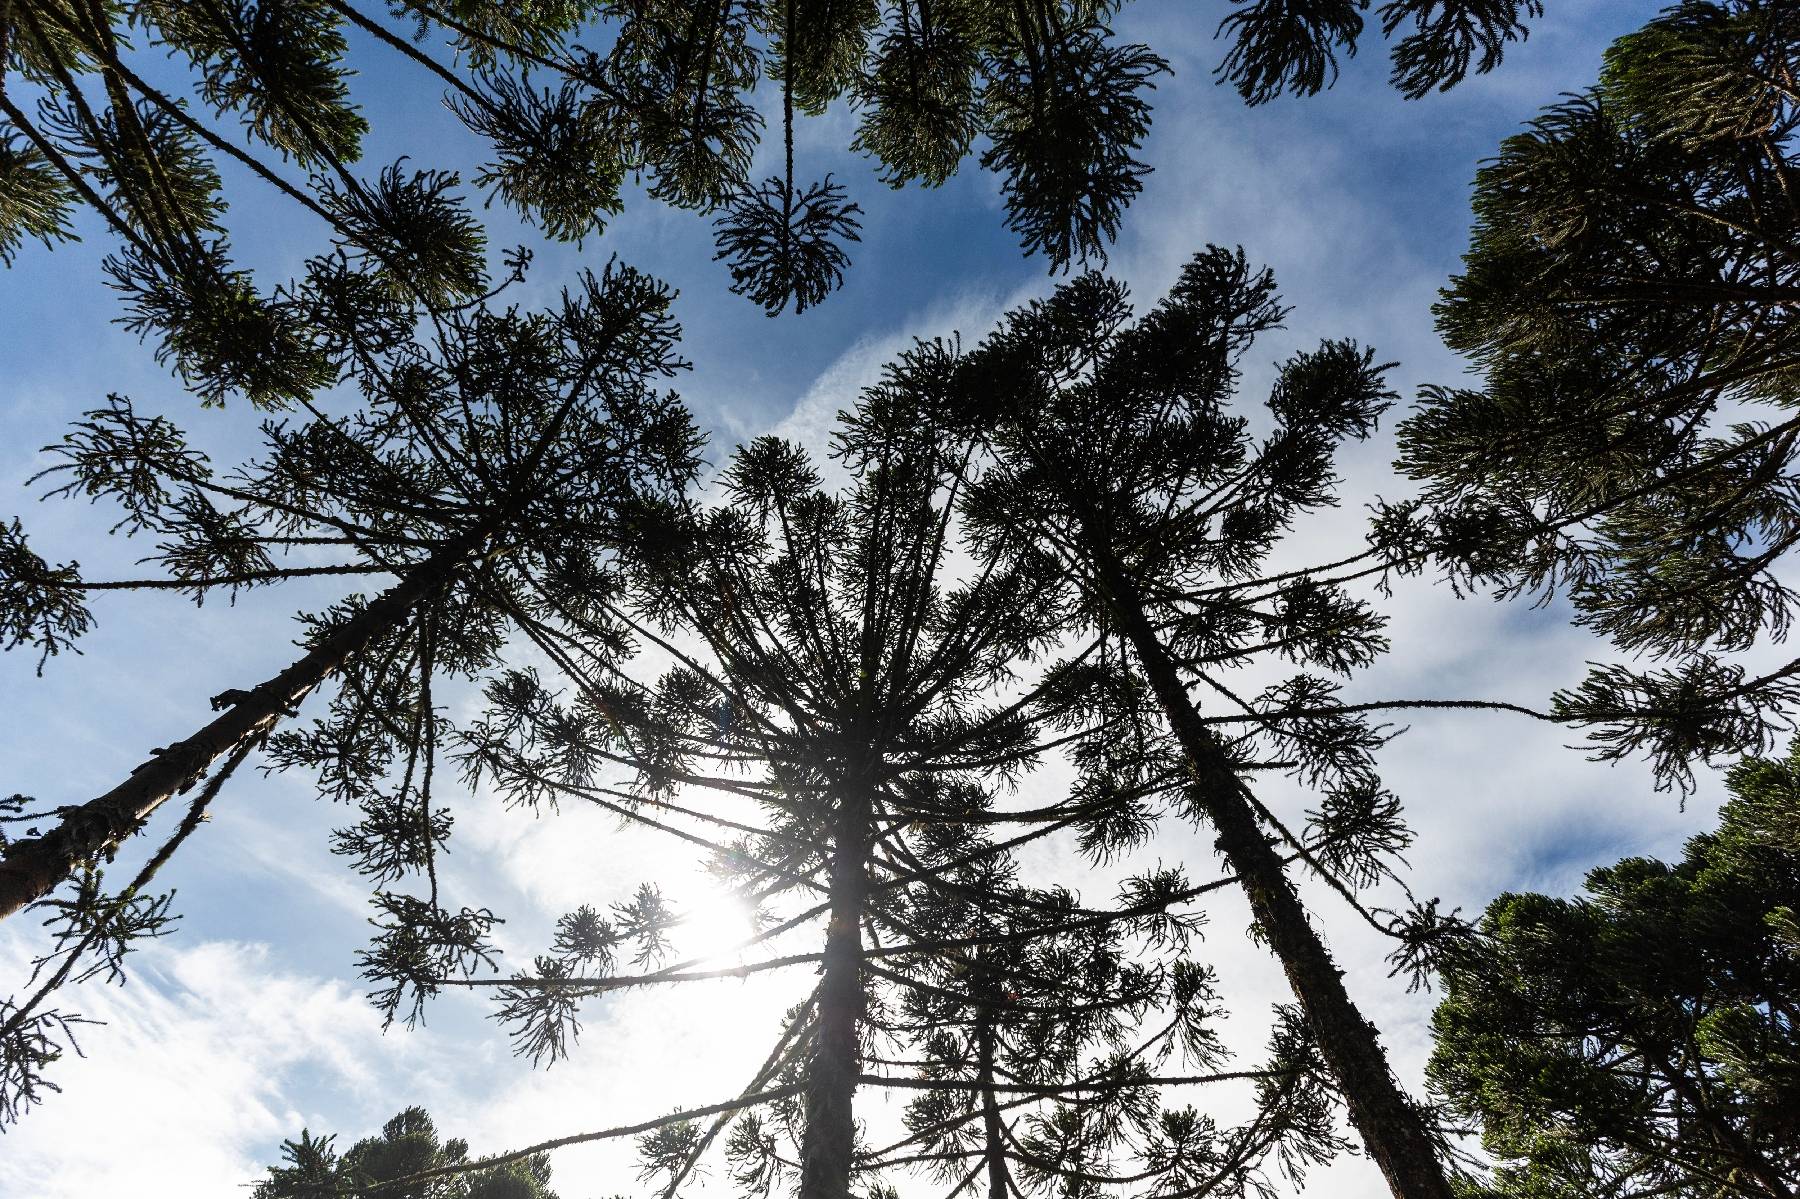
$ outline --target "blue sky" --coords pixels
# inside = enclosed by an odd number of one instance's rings
[[[476,1003],[440,1002],[425,1030],[381,1032],[350,965],[366,931],[361,895],[324,840],[347,816],[318,804],[300,779],[242,776],[164,877],[179,888],[180,932],[142,957],[127,988],[84,987],[68,1005],[109,1021],[82,1038],[89,1057],[58,1068],[65,1091],[0,1140],[0,1195],[82,1197],[126,1189],[143,1199],[213,1193],[246,1181],[304,1124],[358,1137],[407,1103],[422,1102],[481,1152],[720,1098],[742,1085],[794,983],[730,984],[597,1007],[576,1058],[544,1074],[514,1060]],[[1605,43],[1653,14],[1653,4],[1561,3],[1496,73],[1420,102],[1404,102],[1386,86],[1385,54],[1371,41],[1331,94],[1248,110],[1212,80],[1212,28],[1225,5],[1139,0],[1117,22],[1121,36],[1153,45],[1175,68],[1158,83],[1145,193],[1128,214],[1110,266],[1148,304],[1204,243],[1238,244],[1274,269],[1293,312],[1288,329],[1253,351],[1245,391],[1268,379],[1263,365],[1326,336],[1354,336],[1401,363],[1394,380],[1404,396],[1462,370],[1432,334],[1429,306],[1464,245],[1475,164],[1546,102],[1593,79]],[[801,171],[836,173],[866,210],[846,287],[813,312],[772,320],[730,293],[704,220],[630,196],[625,213],[583,247],[541,246],[523,298],[546,298],[576,270],[616,256],[675,285],[693,371],[678,383],[721,457],[734,442],[772,430],[821,446],[833,415],[912,336],[982,332],[1002,310],[1052,286],[1041,261],[1024,259],[1004,227],[996,180],[969,166],[941,190],[892,192],[847,153],[852,117],[838,110],[799,128]],[[1710,779],[1685,807],[1651,789],[1645,769],[1588,764],[1567,733],[1493,715],[1423,716],[1385,752],[1384,771],[1421,838],[1412,855],[1415,890],[1474,910],[1502,889],[1572,890],[1586,868],[1634,851],[1667,854],[1710,822],[1718,791]],[[291,612],[332,597],[324,587],[258,594],[198,611],[173,599],[102,601],[83,656],[54,660],[39,680],[25,654],[0,660],[0,787],[59,803],[85,800],[204,717],[206,695],[264,677],[290,657]],[[105,537],[107,513],[68,503],[39,504],[23,482],[70,419],[113,390],[171,416],[224,457],[248,443],[256,420],[246,406],[202,411],[122,329],[97,267],[109,239],[88,225],[89,241],[50,253],[28,248],[0,281],[0,517],[22,516],[40,552],[106,576],[143,550]],[[459,804],[452,881],[509,918],[505,942],[528,950],[556,915],[579,902],[623,899],[640,878],[666,871],[675,894],[693,883],[683,856],[581,813],[536,823],[478,795]],[[1421,581],[1392,600],[1394,652],[1353,686],[1367,696],[1462,696],[1538,702],[1608,651],[1565,623],[1565,610],[1463,600]],[[405,153],[419,166],[473,167],[480,154],[422,79],[379,47],[357,46],[357,98],[370,113],[369,170]],[[1410,1085],[1419,1082],[1430,1002],[1386,977],[1383,945],[1321,899],[1324,928]],[[322,231],[256,184],[232,178],[234,244],[272,283],[320,246]],[[1229,899],[1214,909],[1209,943],[1230,983],[1230,1041],[1254,1048],[1281,979],[1243,935],[1243,912]],[[1286,552],[1303,561],[1360,541],[1363,503],[1401,493],[1388,430],[1346,460],[1345,508],[1306,529]],[[557,1158],[562,1199],[637,1192],[619,1151],[587,1150]],[[1354,1197],[1381,1193],[1367,1163],[1347,1158],[1312,1178],[1312,1192]],[[14,990],[36,942],[26,921],[0,926],[0,982]],[[1151,855],[1206,863],[1202,840],[1172,830]],[[497,208],[490,237],[496,248],[531,238]],[[1032,865],[1076,880],[1073,864],[1050,856]],[[1296,814],[1307,802],[1298,792],[1275,797]]]

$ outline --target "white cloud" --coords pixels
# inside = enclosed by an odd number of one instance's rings
[[[62,1003],[104,1023],[79,1033],[85,1057],[70,1056],[52,1066],[51,1080],[64,1088],[7,1133],[0,1159],[0,1194],[50,1199],[87,1199],[108,1193],[156,1199],[235,1193],[270,1161],[274,1146],[309,1122],[317,1130],[329,1121],[296,1105],[294,1095],[312,1075],[342,1093],[370,1090],[390,1079],[419,1048],[381,1035],[378,1016],[342,982],[289,973],[274,967],[266,946],[204,941],[182,948],[155,945],[130,960],[135,974],[123,989],[91,983],[64,993]],[[26,951],[21,937],[9,931],[0,942],[0,960],[9,978],[22,974]]]

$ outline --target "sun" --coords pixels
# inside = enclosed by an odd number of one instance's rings
[[[725,889],[708,887],[696,896],[681,923],[677,942],[684,957],[706,961],[739,959],[750,950],[745,944],[758,932],[751,910],[741,899]]]

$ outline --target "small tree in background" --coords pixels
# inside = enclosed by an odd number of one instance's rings
[[[1794,707],[1793,664],[1755,678],[1726,655],[1783,638],[1792,620],[1796,593],[1782,571],[1800,532],[1794,469],[1799,422],[1792,416],[1797,340],[1791,309],[1800,267],[1793,245],[1800,220],[1793,198],[1796,65],[1800,65],[1800,16],[1786,3],[1686,2],[1611,47],[1599,85],[1546,111],[1477,175],[1472,246],[1436,311],[1445,340],[1484,369],[1483,388],[1428,388],[1400,431],[1403,471],[1425,482],[1424,505],[1390,509],[1397,545],[1414,556],[1436,551],[1460,586],[1490,584],[1502,594],[1568,595],[1582,623],[1661,666],[1604,665],[1555,700],[1559,716],[1590,724],[1603,758],[1648,753],[1662,781],[1686,785],[1689,761],[1765,750]]]
[[[326,1195],[353,1199],[380,1196],[384,1199],[558,1199],[549,1186],[552,1170],[548,1154],[536,1154],[498,1166],[397,1185],[385,1185],[411,1175],[464,1166],[468,1159],[468,1144],[460,1138],[442,1142],[430,1115],[422,1108],[412,1106],[387,1121],[379,1135],[360,1140],[340,1155],[333,1149],[334,1135],[314,1138],[304,1129],[299,1140],[283,1142],[284,1165],[269,1166],[268,1177],[251,1188],[252,1199],[307,1199]]]
[[[1142,883],[1127,884],[1115,913],[1088,913],[1068,890],[1028,891],[1018,887],[1010,854],[970,860],[968,832],[946,828],[933,858],[963,863],[916,893],[911,918],[963,945],[919,960],[906,973],[928,984],[903,990],[899,1011],[871,1025],[903,1047],[924,1091],[903,1116],[909,1135],[882,1148],[870,1163],[916,1156],[952,1195],[971,1185],[995,1199],[1033,1190],[1087,1193],[1096,1186],[1127,1184],[1146,1193],[1267,1193],[1267,1167],[1278,1160],[1289,1180],[1298,1184],[1308,1164],[1329,1159],[1343,1146],[1335,1133],[1335,1108],[1316,1049],[1281,1012],[1268,1065],[1220,1075],[1228,1056],[1215,1028],[1223,1010],[1212,969],[1192,955],[1199,915],[1177,915],[1156,897],[1144,907]],[[1250,1119],[1224,1129],[1193,1106],[1163,1106],[1171,1086],[1226,1079],[1257,1081]],[[1201,1076],[1170,1077],[1170,1069],[1206,1071]]]
[[[1678,864],[1633,857],[1589,873],[1584,895],[1571,900],[1530,893],[1501,895],[1489,906],[1476,935],[1448,960],[1429,1076],[1455,1112],[1476,1122],[1497,1169],[1487,1194],[1517,1196],[1644,1194],[1790,1199],[1800,1176],[1800,757],[1799,744],[1782,760],[1745,760],[1727,776],[1731,793],[1716,832],[1692,838]]]

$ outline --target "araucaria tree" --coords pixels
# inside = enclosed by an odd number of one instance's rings
[[[1539,894],[1503,894],[1490,905],[1475,935],[1445,960],[1444,999],[1432,1020],[1437,1043],[1429,1074],[1455,1113],[1474,1120],[1497,1167],[1488,1194],[1522,1197],[1619,1194],[1791,1199],[1800,1189],[1800,802],[1800,745],[1781,760],[1744,760],[1727,776],[1731,793],[1715,832],[1693,838],[1679,863],[1632,857],[1589,873],[1583,897],[1567,900]]]
[[[392,578],[378,595],[353,595],[304,619],[303,653],[276,675],[212,697],[216,717],[160,750],[101,797],[7,815],[48,827],[0,844],[0,917],[46,901],[58,934],[29,995],[0,1008],[6,1069],[0,1116],[31,1100],[64,1022],[43,1004],[71,973],[114,968],[133,937],[156,932],[164,913],[143,888],[178,843],[193,832],[226,775],[264,744],[275,763],[316,769],[325,792],[360,806],[361,821],[339,844],[377,884],[416,870],[430,875],[428,897],[389,896],[387,917],[408,927],[415,955],[476,953],[485,916],[441,909],[431,861],[451,822],[433,802],[432,769],[442,722],[432,698],[434,679],[478,676],[497,663],[514,622],[547,606],[574,611],[593,601],[606,549],[632,539],[639,510],[679,494],[696,467],[697,436],[677,398],[657,388],[679,364],[665,287],[622,266],[587,276],[551,311],[535,313],[484,303],[436,313],[415,339],[416,309],[381,288],[381,278],[335,254],[314,262],[305,294],[318,297],[310,322],[337,335],[310,349],[356,400],[346,416],[305,401],[303,420],[266,422],[264,455],[229,471],[218,470],[167,420],[114,395],[54,447],[47,476],[60,492],[121,505],[120,528],[156,539],[153,578],[94,581],[35,556],[14,524],[6,538],[0,623],[11,646],[30,645],[46,656],[69,645],[91,622],[86,599],[99,590],[165,589],[203,598],[297,578]],[[108,895],[98,884],[97,866],[210,771],[213,776],[130,888]],[[276,731],[303,699],[331,685],[326,714],[307,731]]]
[[[1261,1068],[1216,1074],[1227,1058],[1214,1019],[1223,1013],[1215,971],[1190,955],[1198,918],[1142,919],[1170,909],[1169,899],[1131,884],[1114,912],[1085,913],[1067,890],[1028,891],[1018,886],[1012,855],[976,856],[970,831],[946,827],[930,860],[948,860],[954,868],[911,894],[910,923],[937,931],[952,947],[912,959],[898,1012],[870,1024],[908,1047],[922,1093],[904,1112],[907,1136],[882,1148],[876,1163],[909,1154],[953,1192],[974,1183],[991,1199],[1056,1188],[1079,1194],[1123,1187],[1137,1193],[1186,1195],[1268,1193],[1272,1164],[1297,1185],[1309,1164],[1328,1159],[1342,1148],[1327,1074],[1316,1047],[1287,1011],[1278,1012],[1268,1062]],[[1252,1117],[1226,1128],[1191,1106],[1157,1108],[1151,1089],[1178,1081],[1255,1080]],[[1173,1058],[1208,1075],[1168,1079],[1163,1065]]]
[[[836,451],[850,482],[832,493],[799,448],[764,438],[739,451],[721,482],[722,501],[675,511],[627,557],[631,599],[606,613],[676,661],[654,687],[623,677],[587,656],[594,630],[545,620],[526,627],[563,681],[518,672],[489,688],[493,711],[463,738],[467,767],[517,802],[587,801],[700,846],[743,898],[764,911],[766,956],[719,970],[691,960],[632,975],[611,974],[619,945],[644,925],[576,911],[534,973],[493,980],[523,1049],[552,1057],[566,1050],[582,1003],[620,988],[803,967],[819,970],[818,987],[787,1019],[768,1060],[736,1102],[651,1130],[641,1148],[646,1169],[672,1195],[740,1107],[723,1147],[741,1184],[760,1194],[792,1168],[802,1197],[835,1199],[897,1167],[926,1167],[954,1192],[981,1174],[995,1199],[1017,1192],[1013,1176],[1076,1189],[1153,1183],[1189,1195],[1253,1184],[1272,1159],[1294,1174],[1337,1149],[1324,1053],[1305,1024],[1283,1017],[1267,1067],[1224,1076],[1258,1082],[1258,1112],[1245,1126],[1224,1128],[1184,1107],[1162,1107],[1163,1092],[1221,1078],[1211,972],[1189,956],[1194,900],[1227,884],[1164,867],[1124,879],[1116,906],[1086,907],[1072,893],[1015,882],[1014,848],[1059,834],[1099,862],[1135,847],[1188,782],[1165,733],[1134,716],[1147,700],[1135,681],[1099,659],[1105,638],[1082,637],[1055,557],[967,539],[961,504],[974,445],[959,422],[894,419],[908,373],[902,367],[845,420]],[[900,1137],[881,1147],[858,1144],[858,1087],[923,1090]],[[1355,822],[1320,822],[1292,852],[1372,862],[1380,849]],[[1011,802],[1005,790],[1031,795],[1032,768],[1063,753],[1077,770],[1072,791]],[[822,922],[822,946],[782,953],[775,942]],[[607,763],[634,768],[629,788],[604,782]],[[1269,767],[1244,747],[1233,769]],[[1165,1073],[1172,1053],[1198,1073]]]
[[[1040,728],[1071,706],[1061,689],[1026,684],[1003,696],[1004,685],[1044,650],[1056,618],[1036,601],[1051,590],[1038,560],[952,578],[954,461],[928,429],[856,463],[848,490],[829,493],[800,449],[768,438],[739,451],[724,478],[725,503],[673,510],[632,559],[634,608],[613,613],[679,659],[653,688],[594,669],[587,651],[593,632],[577,624],[529,629],[573,689],[553,697],[535,677],[518,674],[490,689],[496,711],[468,736],[466,761],[517,801],[586,797],[660,825],[680,817],[742,896],[765,910],[772,926],[756,943],[824,919],[822,949],[778,956],[727,973],[814,965],[821,973],[816,991],[795,1014],[741,1105],[775,1103],[774,1115],[747,1114],[725,1144],[737,1175],[766,1184],[797,1159],[799,1195],[817,1199],[847,1195],[853,1174],[886,1169],[886,1157],[858,1153],[853,1096],[860,1084],[903,1085],[867,1072],[863,1045],[886,1031],[912,1045],[889,1010],[919,987],[970,1004],[991,1003],[975,979],[947,988],[915,964],[941,952],[979,953],[983,941],[916,918],[930,894],[968,895],[955,870],[998,859],[1005,847],[956,840],[995,822],[1024,826],[1009,845],[1071,827],[1093,811],[1078,798],[1010,813],[994,812],[989,787],[1014,777],[1042,753]],[[612,955],[540,960],[539,977],[506,979],[507,1012],[527,1046],[557,1046],[579,1000],[623,985],[682,982],[692,963],[637,978],[591,978]],[[1073,1003],[1129,1021],[1166,997],[1172,974],[1113,970],[1088,985],[1045,980],[1061,1003],[1040,1009],[1054,1021]],[[671,1195],[716,1135],[682,1123],[646,1139],[646,1173],[665,1173]],[[1093,911],[995,896],[1046,938]],[[631,794],[595,787],[594,768],[610,760],[636,768]],[[1098,922],[1159,923],[1172,894],[1131,914],[1099,913]],[[1075,1083],[1087,1063],[1076,1054],[1056,1082]],[[797,1143],[795,1158],[776,1148],[783,1137]],[[1134,1088],[1147,1097],[1158,1083],[1145,1077]]]
[[[1270,402],[1282,428],[1258,448],[1226,409],[1243,349],[1281,316],[1269,277],[1215,249],[1195,259],[1166,303],[1134,323],[1118,285],[1090,275],[1020,314],[972,355],[929,344],[905,356],[844,420],[834,451],[852,481],[833,495],[798,449],[765,438],[740,452],[723,480],[724,503],[680,512],[629,561],[635,607],[611,612],[678,661],[653,689],[587,665],[580,627],[528,630],[566,678],[567,690],[521,673],[493,687],[494,712],[468,738],[467,761],[522,803],[576,796],[661,828],[675,815],[753,903],[801,895],[804,907],[771,913],[763,941],[825,916],[823,950],[774,956],[724,974],[816,964],[822,978],[740,1103],[778,1105],[776,1126],[750,1116],[726,1144],[747,1187],[764,1188],[791,1162],[806,1197],[843,1196],[856,1172],[908,1160],[858,1150],[852,1096],[859,1083],[895,1084],[862,1068],[869,1045],[891,1036],[949,1097],[916,1107],[910,1145],[1002,1194],[1013,1174],[1086,1189],[1160,1178],[1180,1194],[1248,1184],[1269,1152],[1296,1168],[1335,1150],[1327,1093],[1342,1093],[1356,1129],[1400,1196],[1447,1194],[1431,1124],[1400,1090],[1284,871],[1300,860],[1353,900],[1408,837],[1370,762],[1383,734],[1339,707],[1329,682],[1303,674],[1241,704],[1220,678],[1223,666],[1278,655],[1344,672],[1381,649],[1380,621],[1319,571],[1261,578],[1256,566],[1297,516],[1329,500],[1336,442],[1366,432],[1389,397],[1370,351],[1332,342],[1284,367]],[[1300,1002],[1281,1022],[1256,1121],[1224,1133],[1191,1112],[1158,1110],[1148,1097],[1180,1080],[1141,1071],[1174,1043],[1205,1068],[1215,1060],[1203,1016],[1213,989],[1203,965],[1180,960],[1148,973],[1117,946],[1183,938],[1179,906],[1231,882],[1241,885]],[[1144,844],[1170,809],[1212,823],[1232,877],[1194,885],[1177,869],[1134,877],[1111,910],[1012,882],[1011,849],[1066,829],[1099,861]],[[696,962],[624,978],[605,973],[621,930],[607,927],[602,954],[584,958],[574,936],[533,975],[501,980],[523,1044],[559,1053],[578,1003],[615,988],[692,979]],[[1270,768],[1297,772],[1324,793],[1305,833],[1296,833],[1251,795],[1244,778]],[[1077,779],[1068,796],[1015,808],[992,797],[1054,753],[1067,755]],[[677,1185],[716,1134],[695,1124],[651,1134],[645,1161]],[[1224,714],[1202,713],[1187,689],[1207,681],[1233,701]],[[595,772],[609,761],[638,769],[630,790],[600,785]],[[1004,1115],[1019,1100],[1039,1104],[1023,1133]],[[1137,1049],[1089,1059],[1093,1038]],[[728,807],[690,798],[710,787]]]
[[[1431,1121],[1398,1087],[1372,1026],[1359,1013],[1284,869],[1280,843],[1306,850],[1244,781],[1245,747],[1263,740],[1327,795],[1322,810],[1362,836],[1360,867],[1306,852],[1307,864],[1347,894],[1356,869],[1370,870],[1405,838],[1369,757],[1383,735],[1335,705],[1333,683],[1301,674],[1254,697],[1240,697],[1222,673],[1254,658],[1279,656],[1339,674],[1367,661],[1385,645],[1380,619],[1318,569],[1263,577],[1259,565],[1298,516],[1333,501],[1332,457],[1340,440],[1366,435],[1391,397],[1371,350],[1330,341],[1282,366],[1267,401],[1277,429],[1259,446],[1229,407],[1241,354],[1282,316],[1270,274],[1249,269],[1242,254],[1211,248],[1188,264],[1166,300],[1135,321],[1122,285],[1091,274],[1014,314],[971,354],[940,343],[920,346],[895,371],[866,430],[881,435],[923,418],[962,428],[980,450],[963,508],[976,541],[1004,562],[1009,552],[1055,556],[1058,604],[1071,626],[1108,649],[1112,670],[1149,701],[1127,710],[1139,744],[1171,742],[1182,772],[1182,806],[1216,834],[1218,850],[1247,893],[1260,935],[1283,965],[1305,1022],[1345,1098],[1350,1120],[1397,1196],[1448,1195]],[[1196,689],[1223,699],[1222,715],[1203,710]],[[1242,726],[1243,736],[1221,736],[1225,726]],[[1128,759],[1112,769],[1142,770]]]
[[[1662,666],[1603,665],[1556,701],[1559,716],[1591,724],[1603,757],[1649,753],[1665,781],[1685,782],[1689,760],[1765,750],[1795,704],[1794,665],[1754,678],[1728,655],[1784,636],[1797,598],[1786,569],[1800,530],[1794,475],[1800,423],[1793,414],[1800,209],[1794,195],[1800,14],[1786,2],[1684,2],[1611,47],[1599,85],[1546,111],[1477,175],[1474,234],[1465,265],[1437,309],[1443,336],[1486,372],[1482,389],[1429,388],[1400,432],[1403,471],[1425,482],[1424,507],[1395,509],[1395,530],[1413,551],[1435,550],[1459,583],[1491,584],[1505,593],[1567,594],[1583,623]]]

